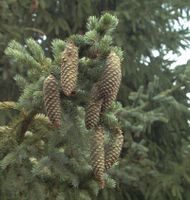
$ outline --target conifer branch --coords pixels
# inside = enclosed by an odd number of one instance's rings
[[[16,103],[12,101],[3,101],[5,102],[0,102],[0,110],[14,109],[16,109]]]
[[[29,127],[32,122],[33,119],[36,114],[37,114],[38,110],[39,109],[35,109],[26,114],[24,114],[25,116],[21,123],[21,126],[17,132],[17,140],[19,144],[22,143],[22,142],[24,139],[25,134]]]

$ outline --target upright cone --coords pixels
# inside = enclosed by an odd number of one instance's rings
[[[78,55],[78,48],[71,42],[69,42],[66,47],[63,53],[62,61],[61,66],[61,86],[63,91],[66,96],[70,96],[71,94],[76,88],[78,73],[78,64],[79,60]]]
[[[53,75],[49,75],[45,80],[43,86],[43,92],[45,108],[47,113],[47,115],[52,123],[56,128],[59,128],[61,125],[61,113],[60,98],[58,88],[58,84],[54,76]]]
[[[104,177],[105,166],[104,151],[104,141],[103,128],[99,126],[95,131],[94,135],[92,136],[91,147],[91,161],[95,177],[98,181],[100,185],[101,188],[104,188],[105,184]]]
[[[87,129],[91,129],[97,126],[97,125],[99,121],[101,109],[102,104],[103,100],[98,97],[97,85],[95,84],[92,89],[91,92],[91,94],[89,102],[86,110],[85,121],[86,127]]]
[[[122,134],[122,131],[118,128],[116,128],[114,137],[112,141],[108,144],[108,146],[105,151],[105,168],[106,170],[110,169],[113,164],[118,160],[122,147],[124,138]]]
[[[120,58],[113,52],[112,52],[108,55],[106,63],[106,67],[100,80],[98,83],[98,89],[100,97],[104,99],[102,107],[103,110],[107,109],[112,103],[116,98],[120,86],[121,80],[121,67]]]

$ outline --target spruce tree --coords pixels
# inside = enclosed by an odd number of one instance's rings
[[[0,185],[0,196],[4,199],[118,199],[176,200],[189,200],[189,180],[190,176],[189,167],[189,121],[188,99],[186,95],[189,91],[189,64],[177,67],[172,70],[168,69],[172,61],[166,59],[165,55],[169,52],[178,53],[180,47],[186,48],[189,44],[188,31],[182,27],[175,29],[173,24],[189,12],[189,1],[148,1],[97,1],[97,9],[92,10],[98,15],[105,10],[110,10],[120,19],[117,28],[113,33],[117,20],[113,17],[90,18],[85,32],[84,23],[86,12],[78,17],[59,16],[54,13],[64,9],[70,12],[71,8],[79,8],[90,11],[79,5],[95,5],[90,1],[85,0],[76,5],[74,0],[64,6],[58,6],[53,0],[44,5],[42,1],[31,1],[40,3],[32,5],[30,13],[34,13],[35,22],[32,30],[43,29],[47,37],[40,47],[36,41],[41,37],[39,31],[31,36],[37,40],[29,39],[22,45],[14,41],[10,43],[6,51],[14,70],[21,72],[14,77],[22,92],[18,102],[1,102],[0,108],[8,114],[10,121],[0,128],[0,154],[1,158]],[[119,95],[116,102],[98,114],[97,123],[104,127],[105,154],[115,148],[114,142],[116,137],[113,127],[120,127],[124,136],[124,143],[121,156],[118,163],[107,170],[104,176],[105,188],[101,191],[93,170],[90,160],[90,142],[94,134],[94,127],[86,130],[85,119],[94,84],[98,82],[106,66],[106,59],[112,50],[120,57],[122,65],[122,80]],[[67,98],[61,89],[61,74],[60,69],[64,50],[71,39],[79,49],[79,71],[76,91]],[[59,83],[61,103],[62,122],[60,129],[52,126],[52,122],[45,114],[43,98],[43,82],[51,73]],[[20,22],[23,26],[32,24],[29,12],[23,12],[24,16]],[[24,6],[17,6],[22,10],[29,10],[29,4],[25,0]],[[66,40],[64,39],[74,32],[81,32],[81,35],[72,35]],[[121,46],[124,53],[123,57],[119,48],[112,45],[115,44]],[[59,22],[60,18],[66,20],[69,26]],[[69,31],[60,31],[60,27],[73,29]],[[51,40],[55,36],[62,39]],[[158,56],[153,55],[156,49]],[[52,49],[52,54],[50,50],[50,40]],[[101,97],[98,103],[102,105]],[[42,20],[48,16],[47,21]]]
[[[104,131],[107,137],[113,134],[112,129],[117,126],[121,126],[114,113],[121,106],[117,105],[111,112],[113,116],[106,115],[107,111],[114,103],[115,97],[105,111],[100,109],[99,119],[96,125],[92,127],[88,130],[85,123],[85,117],[89,118],[85,113],[85,109],[91,100],[89,94],[94,85],[98,85],[96,99],[101,100],[102,104],[111,93],[117,94],[121,78],[121,72],[119,69],[119,78],[117,78],[118,71],[122,57],[122,50],[118,47],[113,45],[112,38],[112,34],[118,23],[118,19],[110,14],[105,14],[99,19],[95,17],[90,17],[87,23],[87,32],[83,35],[72,35],[64,41],[59,39],[53,40],[51,45],[53,58],[47,57],[39,44],[32,38],[26,40],[25,46],[15,41],[10,42],[5,52],[7,56],[11,59],[15,66],[19,65],[20,68],[27,68],[27,75],[17,74],[15,78],[16,82],[20,88],[21,94],[17,102],[1,102],[1,109],[10,109],[16,110],[13,119],[5,126],[1,126],[2,137],[7,136],[1,142],[0,149],[2,150],[0,166],[1,166],[1,195],[3,199],[61,199],[65,198],[76,199],[95,199],[102,188],[114,188],[115,182],[110,176],[106,176],[105,165],[106,156],[111,156],[108,151],[104,155],[104,148],[106,144],[106,140],[104,137]],[[115,121],[113,125],[109,123],[110,120]],[[119,153],[115,158],[114,162],[118,159]],[[78,69],[76,74],[74,68]],[[102,128],[97,128],[97,126],[102,126]]]

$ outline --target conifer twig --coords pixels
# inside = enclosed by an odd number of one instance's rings
[[[45,34],[42,30],[36,28],[30,27],[26,27],[25,30],[30,31],[36,32],[42,35],[46,35]]]
[[[35,109],[28,113],[22,122],[21,127],[17,133],[17,140],[19,144],[23,141],[25,134],[25,133],[27,130],[33,119],[37,112],[37,109]]]

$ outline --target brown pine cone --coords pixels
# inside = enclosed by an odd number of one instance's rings
[[[59,128],[61,125],[61,110],[60,99],[58,87],[58,84],[54,76],[53,75],[49,75],[44,81],[43,86],[43,92],[45,108],[47,113],[47,115],[52,123],[56,128]]]
[[[104,139],[103,128],[99,126],[95,131],[94,135],[92,136],[91,147],[91,161],[93,169],[94,174],[96,179],[97,179],[99,183],[101,188],[104,188],[105,184],[104,177],[105,166],[104,149]]]
[[[66,96],[70,96],[71,94],[76,88],[78,73],[78,65],[79,61],[78,54],[78,48],[71,42],[69,42],[66,47],[63,53],[62,61],[61,66],[61,86],[63,91]]]
[[[106,105],[110,105],[110,103],[106,103],[107,102],[109,102],[115,100],[116,97],[120,86],[121,80],[121,67],[120,58],[113,52],[111,52],[108,56],[106,62],[106,67],[100,80],[98,83],[98,90],[100,97],[104,99]]]
[[[89,102],[86,110],[85,121],[86,127],[87,129],[91,129],[97,126],[97,125],[99,121],[101,109],[102,101],[102,99],[99,99],[97,89],[97,85],[95,84],[92,89],[91,92],[91,94]]]
[[[121,152],[124,139],[124,137],[121,130],[118,128],[116,128],[114,137],[110,143],[109,142],[108,146],[105,151],[105,168],[106,170],[110,169],[113,164],[118,160],[120,153]]]

